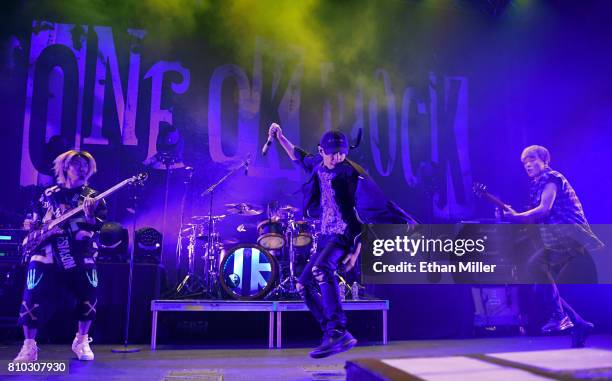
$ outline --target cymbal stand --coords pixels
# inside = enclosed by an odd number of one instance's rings
[[[190,233],[189,236],[189,243],[187,247],[188,263],[188,269],[187,273],[175,288],[171,295],[174,297],[184,296],[196,294],[202,291],[202,280],[195,274],[195,255],[196,233],[196,226],[192,224],[185,225],[185,206],[188,193],[191,194],[191,189],[193,174],[193,167],[186,167],[187,176],[184,182],[185,185],[180,205],[181,223],[179,229],[176,250],[176,268],[177,280],[180,276],[180,264],[183,257],[183,233],[185,230],[185,226],[189,226]],[[181,295],[182,292],[187,295]]]
[[[219,262],[221,251],[221,245],[219,241],[219,236],[216,232],[216,220],[212,217],[209,222],[209,226],[208,239],[206,243],[204,259],[204,267],[205,271],[204,276],[204,292],[207,297],[216,297],[220,296],[219,293],[218,274]]]
[[[195,267],[195,258],[196,236],[196,225],[190,226],[189,242],[187,247],[188,261],[188,271],[187,273],[179,285],[175,288],[175,295],[178,296],[183,292],[188,295],[200,294],[203,290],[203,280],[196,274]],[[182,252],[182,237],[179,236],[180,251]]]
[[[289,276],[284,279],[280,283],[269,295],[276,295],[279,293],[292,297],[297,297],[299,293],[297,286],[299,280],[295,274],[295,249],[293,245],[293,236],[295,229],[295,222],[293,213],[289,213],[287,230],[286,235],[286,241],[288,242],[289,260]]]

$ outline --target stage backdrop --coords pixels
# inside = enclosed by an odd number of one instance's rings
[[[51,159],[67,148],[90,150],[97,159],[99,171],[90,181],[100,191],[144,168],[143,163],[155,154],[160,131],[179,131],[185,164],[194,168],[192,184],[185,185],[185,170],[154,170],[137,207],[138,226],[164,227],[171,251],[165,254],[165,265],[174,266],[173,251],[185,193],[185,217],[207,213],[210,199],[199,194],[250,156],[249,173],[237,172],[214,193],[213,213],[222,213],[225,202],[251,202],[265,206],[272,199],[301,206],[299,190],[303,177],[276,144],[264,158],[259,154],[271,122],[278,122],[292,142],[314,152],[321,133],[336,128],[348,134],[354,143],[362,130],[361,143],[348,156],[364,166],[390,197],[423,222],[448,221],[492,217],[492,207],[474,198],[471,191],[473,181],[486,182],[490,190],[521,210],[526,201],[527,180],[519,159],[523,146],[542,143],[552,151],[552,166],[566,174],[575,187],[592,222],[608,222],[612,201],[603,195],[612,183],[606,164],[611,161],[612,86],[607,68],[612,67],[608,2],[585,1],[573,6],[544,2],[516,1],[504,8],[489,9],[484,2],[393,1],[190,1],[85,2],[74,1],[3,2],[0,106],[2,137],[0,148],[4,168],[0,198],[2,224],[20,224],[36,187],[51,183]],[[110,197],[111,218],[131,224],[129,191]],[[226,220],[228,235],[243,221]]]

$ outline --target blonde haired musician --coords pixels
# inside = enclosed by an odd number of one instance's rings
[[[30,256],[26,279],[26,285],[20,310],[19,322],[22,326],[25,338],[23,346],[14,361],[19,362],[32,362],[37,360],[38,348],[35,341],[38,329],[51,317],[56,307],[57,291],[69,291],[77,300],[76,316],[78,321],[78,331],[71,347],[79,360],[94,360],[94,355],[89,345],[90,340],[88,332],[96,313],[98,280],[95,259],[97,255],[97,247],[93,238],[100,229],[107,210],[104,200],[94,201],[97,192],[88,186],[88,180],[97,170],[96,162],[92,155],[85,151],[70,150],[59,155],[54,161],[54,170],[58,185],[47,188],[34,206],[32,218],[24,221],[24,228],[33,228],[57,218],[67,211],[82,204],[84,212],[75,215],[65,223],[62,231],[47,240]]]

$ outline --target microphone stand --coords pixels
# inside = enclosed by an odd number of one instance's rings
[[[250,156],[249,154],[241,165],[231,170],[214,184],[201,193],[200,197],[210,196],[209,205],[209,216],[208,221],[209,225],[208,234],[208,244],[206,257],[208,262],[207,265],[205,277],[205,288],[204,292],[209,294],[207,296],[214,296],[214,289],[216,285],[215,268],[214,264],[210,262],[212,258],[213,248],[215,238],[214,235],[213,206],[214,192],[216,188],[222,184],[235,173],[244,168],[245,170],[245,175],[248,175],[248,167],[250,163]]]
[[[192,167],[184,167],[187,175],[184,183],[185,185],[180,207],[180,222],[176,251],[176,268],[177,282],[180,277],[180,270],[181,260],[183,256],[183,238],[182,234],[185,223],[185,205],[187,196],[192,197],[192,183],[194,168]],[[195,243],[194,240],[195,229],[193,226],[192,229],[188,250],[189,254],[188,263],[188,272],[176,286],[170,295],[171,298],[179,297],[184,289],[189,290],[191,295],[193,292],[194,287],[200,287],[201,279],[197,279],[195,272],[194,258],[192,258]]]
[[[224,182],[231,176],[235,173],[243,168],[245,168],[248,172],[248,167],[250,163],[250,154],[245,161],[239,166],[231,170],[219,180],[204,191],[202,192],[200,196],[203,197],[213,193],[216,188]]]
[[[164,201],[163,210],[162,227],[161,234],[162,232],[161,245],[162,249],[160,259],[160,263],[164,264],[164,238],[166,234],[167,215],[167,211],[169,194],[169,186],[170,180],[171,166],[175,164],[179,159],[177,155],[173,153],[159,153],[161,158],[161,162],[165,167],[165,180]]]
[[[116,353],[132,353],[139,352],[141,348],[128,346],[130,318],[131,310],[132,289],[133,281],[133,277],[134,257],[136,246],[136,234],[137,214],[138,192],[138,187],[144,184],[137,182],[133,183],[133,206],[134,214],[132,222],[132,248],[130,257],[129,270],[127,297],[126,316],[124,334],[124,343],[122,347],[111,349],[111,352]]]

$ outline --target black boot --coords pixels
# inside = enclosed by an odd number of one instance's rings
[[[581,348],[585,347],[587,338],[594,327],[594,323],[586,322],[586,321],[580,324],[576,324],[572,332],[572,348]]]
[[[357,344],[357,340],[347,331],[334,330],[324,334],[322,344],[309,353],[312,358],[323,358],[350,350],[352,348]]]

